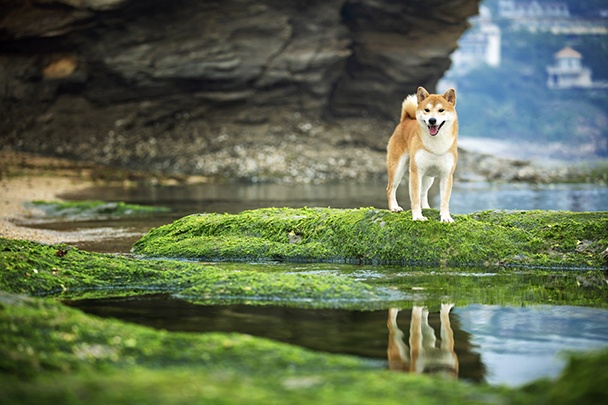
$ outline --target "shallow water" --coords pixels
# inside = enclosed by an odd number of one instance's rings
[[[459,365],[458,378],[471,381],[517,386],[542,377],[555,377],[563,367],[564,361],[560,354],[567,350],[581,350],[608,346],[608,310],[567,306],[543,306],[523,307],[471,304],[463,307],[454,307],[449,314],[449,325],[454,337],[454,355],[447,349],[442,349],[441,342],[447,340],[443,334],[439,308],[431,308],[428,317],[428,327],[422,323],[423,340],[436,338],[435,352],[447,358],[446,364],[453,365],[456,359]],[[381,367],[388,367],[387,349],[391,346],[388,322],[390,310],[360,311],[329,309],[317,310],[272,306],[227,305],[221,306],[202,306],[175,299],[168,295],[152,295],[142,297],[65,301],[70,305],[92,314],[119,319],[170,331],[205,332],[233,332],[244,333],[297,345],[319,351],[354,355],[377,360]],[[413,321],[413,309],[400,310],[396,316],[396,323],[403,336],[399,338],[407,352],[409,348],[410,328]]]
[[[560,353],[566,350],[586,350],[598,347],[608,347],[608,313],[606,309],[551,305],[520,307],[483,304],[501,300],[470,301],[453,308],[448,317],[453,334],[455,355],[443,353],[442,357],[459,361],[458,378],[500,384],[519,385],[541,377],[552,377],[559,373],[564,363]],[[389,329],[389,310],[359,311],[329,309],[317,310],[280,306],[222,305],[196,305],[164,294],[140,297],[65,301],[70,305],[91,313],[169,330],[196,332],[238,332],[261,336],[326,352],[351,354],[377,360],[382,367],[388,367]],[[343,208],[371,206],[382,208],[386,206],[384,184],[294,185],[254,184],[202,184],[189,186],[124,188],[116,187],[94,188],[62,197],[77,200],[97,199],[169,207],[170,213],[112,219],[40,221],[32,226],[52,229],[102,233],[108,237],[75,245],[91,251],[126,253],[137,239],[151,228],[166,224],[191,213],[210,212],[236,213],[243,210],[264,207],[293,207],[316,206]],[[589,185],[541,185],[462,183],[456,185],[452,195],[451,206],[453,213],[467,213],[487,209],[547,209],[581,211],[608,211],[608,187]],[[386,285],[386,281],[400,296],[400,304],[407,308],[398,313],[396,323],[402,334],[403,353],[409,353],[409,339],[415,304],[428,302],[431,306],[426,336],[438,338],[437,349],[442,338],[439,302],[446,300],[440,297],[425,301],[425,294],[412,287],[409,269],[311,264],[272,263],[240,264],[221,263],[228,270],[234,267],[254,266],[261,271],[304,272],[340,275]],[[407,359],[393,360],[389,364],[407,368]],[[407,191],[404,187],[400,192],[400,202],[406,207]],[[439,272],[425,271],[421,273],[448,277],[443,269]],[[465,277],[489,277],[494,275],[469,273]],[[431,199],[431,206],[438,206],[436,192]],[[535,284],[522,274],[521,282]],[[392,339],[391,348],[399,347],[398,340]],[[392,336],[400,337],[394,326]]]
[[[204,184],[164,187],[98,187],[63,196],[67,199],[117,201],[167,207],[171,209],[171,213],[107,220],[45,222],[34,226],[51,229],[88,231],[104,227],[108,228],[108,240],[81,243],[76,246],[92,251],[111,252],[128,252],[132,244],[152,227],[157,227],[189,214],[205,212],[237,213],[244,210],[265,207],[314,207],[352,208],[371,206],[382,208],[386,207],[385,185],[377,183],[363,184],[348,184],[298,185],[272,184]],[[456,183],[451,200],[451,211],[458,215],[486,209],[529,210],[536,209],[582,211],[608,211],[608,187],[588,184],[568,184],[546,185],[514,184],[473,182],[475,183]],[[399,199],[402,206],[407,207],[408,200],[406,184],[399,192]],[[430,206],[437,207],[440,199],[433,187]]]

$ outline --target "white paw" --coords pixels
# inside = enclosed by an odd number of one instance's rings
[[[441,215],[441,222],[449,223],[453,223],[454,221],[449,214],[445,215]]]
[[[421,214],[415,215],[413,214],[412,220],[413,219],[415,221],[427,221],[425,220],[429,219]]]
[[[397,205],[397,206],[390,208],[390,211],[393,212],[402,212],[403,210],[403,208]]]

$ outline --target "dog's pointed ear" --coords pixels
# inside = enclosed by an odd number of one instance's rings
[[[454,89],[452,88],[451,88],[445,92],[443,96],[448,102],[454,106],[456,105],[456,94]]]
[[[430,95],[429,93],[424,87],[420,86],[417,90],[417,99],[418,103],[420,103]]]

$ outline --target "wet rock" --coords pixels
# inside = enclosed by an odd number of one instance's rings
[[[369,208],[347,210],[326,208],[267,208],[242,212],[238,214],[194,214],[152,230],[133,245],[133,253],[154,257],[166,257],[203,260],[272,260],[310,262],[328,262],[469,267],[473,265],[493,267],[498,266],[579,268],[600,269],[605,265],[596,246],[603,241],[608,218],[606,213],[576,213],[561,211],[482,211],[467,215],[455,215],[453,224],[440,223],[438,210],[424,210],[430,220],[425,222],[412,221],[410,216]],[[579,235],[585,235],[584,242],[577,244]],[[584,245],[584,255],[579,247]]]
[[[109,165],[157,171],[280,181],[306,182],[340,178],[366,178],[384,171],[382,154],[399,112],[400,101],[422,83],[432,89],[449,65],[449,55],[467,24],[466,19],[477,12],[478,0],[418,1],[361,0],[289,1],[262,0],[198,1],[84,0],[32,1],[4,0],[0,28],[0,92],[3,98],[0,117],[1,147],[88,160]],[[420,35],[430,29],[436,34],[431,37]],[[345,162],[336,166],[328,163],[331,159]]]

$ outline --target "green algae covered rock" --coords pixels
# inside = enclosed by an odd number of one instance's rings
[[[437,210],[425,210],[428,221],[411,221],[411,215],[372,208],[346,209],[316,208],[266,208],[234,214],[194,214],[152,230],[133,245],[133,252],[146,256],[209,260],[250,261],[263,260],[387,264],[413,264],[459,266],[520,266],[574,268],[601,268],[607,265],[603,254],[608,246],[608,212],[580,213],[560,211],[484,211],[466,215],[455,215],[455,224],[440,223]]]
[[[142,260],[83,251],[63,245],[43,245],[38,243],[0,238],[0,290],[21,294],[72,297],[84,296],[95,297],[126,295],[130,296],[156,292],[170,293],[195,302],[214,303],[254,302],[260,304],[268,303],[314,307],[332,307],[343,305],[351,307],[366,308],[376,302],[384,302],[392,296],[385,288],[371,286],[353,279],[327,274],[295,274],[234,269],[230,270],[197,263],[167,260]]]
[[[48,221],[59,218],[73,220],[73,221],[82,220],[112,218],[117,218],[129,216],[163,213],[170,212],[168,208],[164,207],[150,206],[120,202],[108,202],[96,200],[74,201],[51,201],[37,200],[26,204],[26,208],[34,209],[42,213],[41,217]]]
[[[608,306],[608,288],[604,272],[596,270],[582,271],[529,270],[523,273],[518,269],[444,268],[439,271],[430,266],[401,268],[396,266],[378,267],[378,272],[368,269],[361,272],[361,266],[346,265],[328,266],[339,270],[329,271],[327,265],[312,264],[295,266],[288,263],[222,263],[218,265],[178,260],[145,260],[83,251],[66,245],[44,245],[34,242],[0,238],[0,289],[11,293],[68,298],[98,298],[163,293],[194,303],[206,305],[217,304],[279,305],[312,308],[344,308],[361,310],[384,309],[394,306],[411,305],[412,291],[416,291],[415,298],[429,305],[439,305],[447,300],[459,305],[467,305],[471,302],[517,306],[550,303],[558,305]]]
[[[380,362],[358,357],[319,352],[250,335],[230,333],[185,333],[154,329],[88,315],[49,299],[32,298],[0,291],[0,397],[4,404],[37,404],[54,402],[60,404],[187,404],[210,403],[233,404],[370,404],[538,404],[577,404],[606,403],[606,385],[608,381],[608,350],[589,353],[570,358],[564,371],[556,380],[541,380],[522,388],[494,387],[423,375],[391,372]]]

